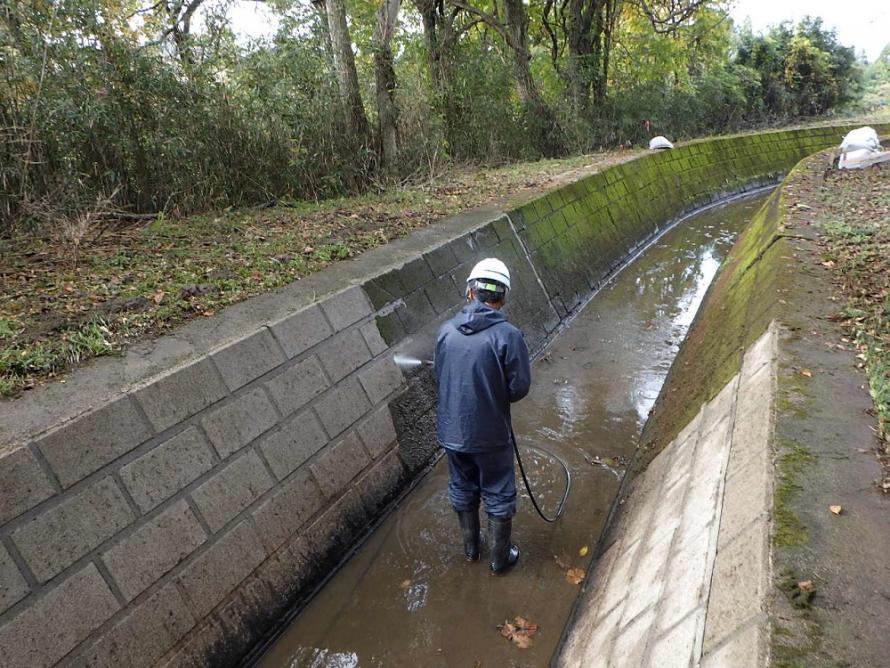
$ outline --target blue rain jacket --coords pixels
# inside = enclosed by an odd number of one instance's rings
[[[510,446],[510,403],[518,401],[527,395],[531,383],[528,347],[520,330],[508,322],[502,313],[476,300],[468,304],[453,318],[439,329],[434,359],[438,393],[437,412],[437,436],[441,446],[459,452],[484,452]]]

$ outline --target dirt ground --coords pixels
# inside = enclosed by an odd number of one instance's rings
[[[889,225],[890,171],[838,173],[830,169],[829,157],[824,153],[791,179],[787,207],[788,265],[783,274],[783,309],[776,431],[777,444],[773,564],[776,586],[770,608],[773,622],[772,655],[773,666],[890,666],[890,497],[885,492],[886,442],[879,436],[878,417],[881,386],[886,387],[886,365],[880,373],[887,337],[887,245]]]

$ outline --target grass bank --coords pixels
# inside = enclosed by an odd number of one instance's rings
[[[119,221],[90,228],[77,248],[42,230],[20,229],[0,242],[0,396],[11,397],[90,358],[116,353],[132,342],[160,334],[189,319],[209,316],[226,306],[286,284],[448,216],[491,201],[551,187],[570,174],[583,169],[604,168],[638,154],[629,150],[518,164],[497,168],[469,168],[454,170],[428,182],[354,197],[318,202],[293,202],[262,208],[228,210],[187,217],[160,216],[138,223]]]

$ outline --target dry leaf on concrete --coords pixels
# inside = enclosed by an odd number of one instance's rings
[[[572,584],[577,585],[581,583],[585,579],[585,574],[583,570],[579,568],[569,568],[566,572],[566,581]]]
[[[832,505],[828,508],[832,513],[836,515],[840,515],[842,513],[843,509],[841,505]]]

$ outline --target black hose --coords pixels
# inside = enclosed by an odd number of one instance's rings
[[[560,502],[557,508],[556,514],[551,518],[547,517],[541,509],[532,490],[522,462],[515,434],[511,425],[511,437],[522,478],[532,503],[539,516],[547,523],[555,523],[564,513],[571,486],[571,474],[567,465],[561,458],[550,452],[534,446],[525,446],[532,450],[556,460],[562,467],[564,472],[566,485],[564,493]]]

